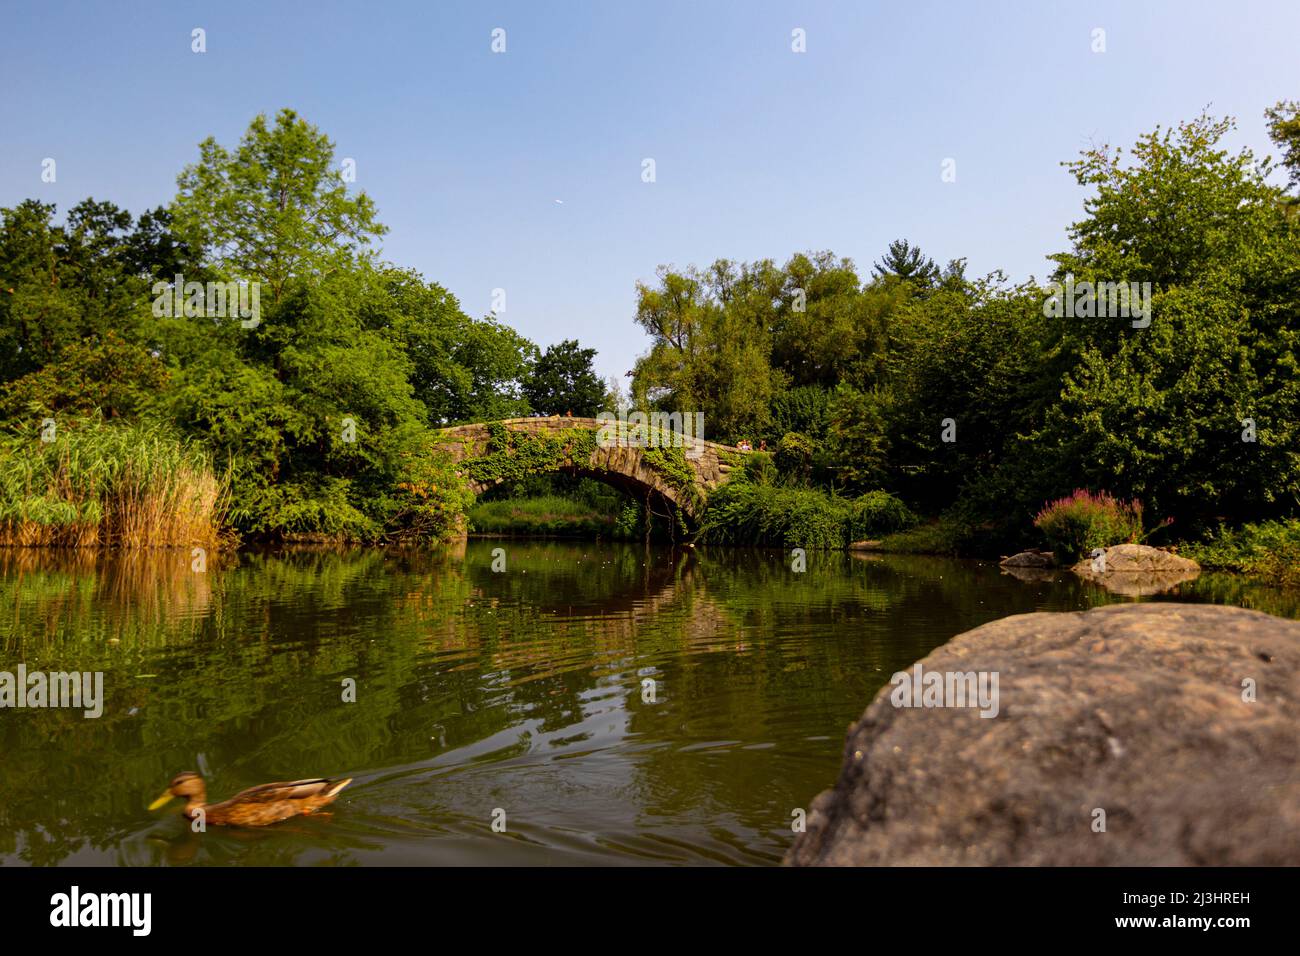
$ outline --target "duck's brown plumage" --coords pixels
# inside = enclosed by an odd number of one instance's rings
[[[206,785],[198,773],[186,772],[174,777],[167,791],[150,808],[155,809],[174,796],[187,798],[185,815],[192,819],[202,814],[205,823],[214,825],[252,827],[269,825],[297,815],[309,814],[332,802],[351,779],[334,780],[323,778],[271,783],[249,788],[222,802],[206,804]]]

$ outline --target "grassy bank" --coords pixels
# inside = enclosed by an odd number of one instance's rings
[[[922,524],[912,528],[886,535],[880,539],[880,550],[888,552],[906,554],[922,554],[952,556],[962,554],[963,543],[969,536],[969,531],[959,523],[951,520],[940,519]]]
[[[470,533],[518,536],[614,537],[618,521],[618,516],[583,502],[558,495],[547,495],[542,497],[498,500],[478,503],[469,511]]]
[[[110,424],[96,418],[67,421],[44,440],[38,435],[6,435],[0,438],[0,546],[93,548],[98,547],[140,548],[202,545],[213,548],[219,540],[225,502],[224,486],[205,453],[156,426],[141,424]]]

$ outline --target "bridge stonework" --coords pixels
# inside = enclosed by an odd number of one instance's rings
[[[594,439],[606,422],[597,419],[554,416],[521,418],[451,427],[440,431],[440,447],[457,465],[457,472],[476,495],[511,478],[562,470],[603,481],[641,500],[652,497],[675,506],[693,522],[699,519],[710,492],[727,481],[731,471],[739,466],[744,453],[734,447],[701,440],[693,449],[669,449],[673,463],[667,467],[661,450],[611,442],[604,448]],[[495,447],[504,431],[509,437],[510,448]],[[489,463],[506,467],[483,467]]]

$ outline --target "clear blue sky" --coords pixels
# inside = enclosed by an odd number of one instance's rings
[[[233,145],[254,114],[291,106],[330,135],[391,228],[382,252],[450,288],[472,315],[487,313],[495,287],[507,289],[506,320],[543,346],[570,336],[598,349],[601,374],[621,374],[649,344],[632,320],[636,280],[652,280],[656,266],[768,257],[782,261],[795,251],[825,248],[854,259],[863,273],[893,238],[907,237],[940,262],[965,255],[975,275],[1001,267],[1015,280],[1047,273],[1044,255],[1065,247],[1065,226],[1079,214],[1083,194],[1059,165],[1091,142],[1128,145],[1141,131],[1195,116],[1203,107],[1239,117],[1238,142],[1268,152],[1261,111],[1280,98],[1300,98],[1300,2],[1046,2],[994,3],[670,2],[384,3],[167,2],[7,4],[0,39],[0,206],[36,196],[66,208],[89,194],[138,211],[171,199],[177,174],[207,134]],[[58,160],[57,184],[39,179],[45,156]],[[192,54],[190,31],[206,29],[207,53]],[[791,30],[806,30],[807,53],[791,53]],[[507,53],[490,52],[490,33],[505,28]],[[641,161],[656,160],[657,183],[641,182]],[[956,183],[941,182],[941,162],[956,159]],[[1106,29],[1106,53],[1090,51],[1095,27]]]

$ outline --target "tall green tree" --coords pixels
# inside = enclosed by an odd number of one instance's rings
[[[414,270],[385,267],[380,274],[387,296],[373,303],[366,322],[374,328],[390,328],[401,340],[411,365],[410,379],[416,397],[427,408],[430,425],[439,426],[514,417],[525,414],[529,406],[521,388],[537,348],[513,329],[491,316],[475,319],[463,312],[455,296],[437,283],[428,283]]]
[[[1265,112],[1270,137],[1282,151],[1282,163],[1288,169],[1290,187],[1300,189],[1300,101],[1280,101]]]
[[[1286,212],[1287,196],[1266,180],[1271,169],[1246,148],[1232,153],[1222,144],[1234,122],[1206,116],[1140,137],[1128,164],[1117,150],[1091,150],[1070,167],[1080,183],[1095,190],[1085,205],[1088,216],[1070,228],[1075,248],[1055,256],[1062,272],[1084,278],[1149,281],[1154,289],[1151,326],[1134,330],[1125,319],[1075,320],[1064,335],[1077,351],[1077,365],[1066,377],[1060,403],[1031,443],[1034,457],[1053,463],[1059,489],[1080,478],[1126,495],[1139,495],[1152,507],[1195,529],[1222,517],[1234,519],[1293,513],[1300,501],[1300,261],[1300,224]]]
[[[144,325],[147,310],[141,307],[148,282],[140,274],[131,248],[147,248],[142,229],[134,229],[130,214],[111,203],[87,198],[70,209],[63,224],[55,222],[56,206],[29,199],[0,213],[0,381],[10,381],[58,361],[64,350],[88,340],[99,343],[110,330],[132,344],[148,335]]]
[[[785,374],[771,366],[773,299],[781,294],[784,278],[768,261],[742,266],[721,259],[704,272],[693,267],[681,271],[660,267],[658,287],[638,285],[637,323],[652,337],[651,350],[636,363],[632,385],[633,403],[639,407],[705,414],[707,434],[719,440],[754,439],[768,428],[773,397],[786,383]]]
[[[289,109],[282,109],[272,125],[263,114],[254,119],[236,149],[227,150],[210,137],[200,144],[200,159],[178,176],[179,191],[171,208],[176,233],[201,253],[205,262],[222,277],[266,283],[273,301],[280,301],[292,280],[324,275],[344,268],[374,239],[387,231],[377,220],[374,202],[363,192],[350,194],[334,162],[334,146],[327,136]]]
[[[171,208],[174,228],[213,276],[263,282],[268,288],[259,322],[250,328],[228,317],[170,317],[155,320],[163,352],[178,364],[168,402],[175,419],[232,461],[231,515],[243,531],[258,534],[315,534],[370,537],[394,531],[393,522],[411,510],[402,503],[428,460],[429,412],[414,391],[415,369],[402,316],[402,292],[362,249],[384,230],[365,194],[350,196],[333,166],[333,146],[325,135],[287,109],[272,124],[257,116],[236,149],[228,151],[210,139],[200,145],[200,160],[179,176],[179,192]],[[444,496],[455,482],[436,483]]]
[[[533,410],[549,415],[570,413],[579,417],[594,417],[604,406],[607,390],[592,366],[597,350],[581,348],[576,340],[569,339],[549,346],[532,367],[522,389]]]
[[[912,283],[919,288],[926,289],[936,284],[940,277],[940,271],[932,259],[925,257],[919,246],[913,246],[903,238],[890,243],[888,251],[875,265],[874,273],[877,278],[893,277]]]

